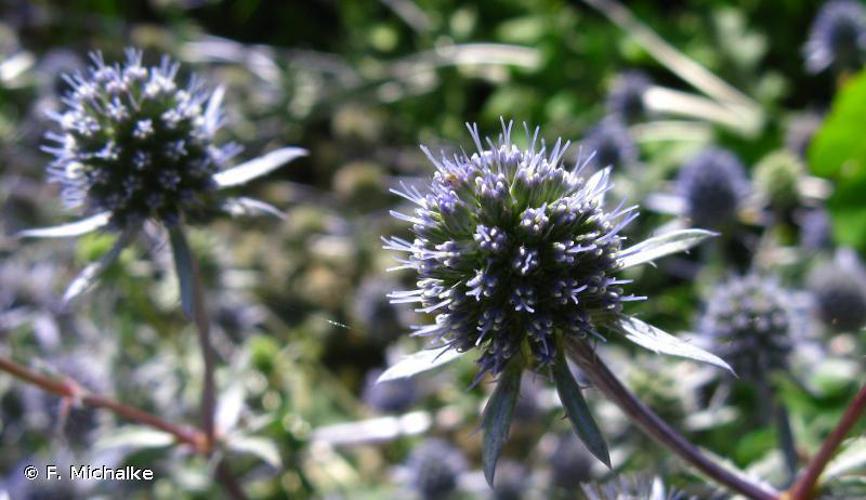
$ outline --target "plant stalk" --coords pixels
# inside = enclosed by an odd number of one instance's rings
[[[101,395],[90,393],[70,379],[60,380],[42,374],[19,364],[8,358],[0,357],[0,370],[5,372],[25,382],[38,387],[43,390],[61,397],[69,399],[94,408],[106,409],[128,420],[149,426],[171,434],[180,442],[190,445],[196,452],[203,453],[207,450],[205,437],[199,430],[182,427],[168,422],[157,416],[142,410],[124,404]]]
[[[864,385],[846,410],[836,427],[824,441],[819,451],[813,458],[801,476],[787,494],[787,498],[791,500],[808,500],[813,498],[815,487],[821,474],[846,436],[866,411],[866,385]]]
[[[207,314],[200,271],[197,261],[193,258],[192,263],[194,309],[193,318],[197,331],[204,365],[202,399],[201,408],[202,427],[206,437],[208,449],[213,449],[216,438],[215,421],[216,395],[214,359],[214,350],[211,342],[210,325]]]
[[[709,458],[671,427],[639,400],[622,384],[597,355],[593,347],[584,340],[570,342],[567,346],[570,357],[577,363],[592,383],[620,408],[623,412],[647,434],[669,449],[685,461],[713,480],[749,498],[756,500],[777,500],[778,493],[748,480]]]

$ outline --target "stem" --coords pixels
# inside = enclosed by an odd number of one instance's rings
[[[789,491],[789,499],[794,500],[808,500],[812,497],[816,484],[821,474],[833,456],[840,444],[856,423],[863,415],[866,410],[866,385],[858,393],[843,415],[837,426],[826,439],[818,452],[813,458],[800,478]]]
[[[632,394],[615,376],[607,367],[587,342],[582,340],[568,343],[569,356],[582,368],[585,375],[635,423],[647,434],[672,451],[685,461],[719,483],[749,498],[757,500],[775,500],[778,494],[739,475],[712,460],[672,428]]]
[[[783,403],[777,398],[775,389],[771,382],[762,374],[757,376],[756,383],[758,389],[759,403],[763,415],[767,416],[765,424],[774,426],[776,432],[778,445],[782,452],[784,458],[787,475],[784,486],[789,487],[795,478],[797,471],[798,456],[793,434],[791,429],[789,415]]]
[[[6,372],[23,381],[64,398],[78,401],[85,405],[96,408],[107,409],[128,420],[140,423],[163,431],[172,434],[178,441],[190,445],[197,453],[204,453],[206,441],[204,436],[196,429],[185,428],[168,422],[155,415],[100,395],[90,393],[70,379],[62,381],[39,373],[6,358],[0,357],[0,371]]]
[[[194,320],[197,330],[204,363],[204,381],[202,395],[202,423],[208,446],[212,449],[215,442],[215,426],[214,422],[216,402],[216,393],[214,375],[214,352],[210,337],[210,325],[207,315],[202,283],[197,261],[192,260],[194,312]]]
[[[222,484],[229,496],[234,500],[247,500],[247,496],[234,476],[225,459],[221,459],[217,464],[216,471],[216,477]]]

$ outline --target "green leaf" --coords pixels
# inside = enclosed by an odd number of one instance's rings
[[[619,323],[619,327],[627,339],[645,348],[655,352],[686,358],[707,363],[727,370],[733,373],[732,368],[722,359],[696,346],[663,331],[638,319],[630,317],[623,317]]]
[[[866,188],[866,143],[862,137],[862,122],[866,112],[866,72],[862,72],[847,81],[834,99],[831,110],[822,126],[815,135],[808,153],[810,170],[816,175],[835,180],[835,190],[826,203],[832,219],[834,235],[838,243],[853,246],[861,250],[866,250],[866,206],[862,202],[862,194]]]
[[[498,458],[509,432],[513,411],[519,395],[522,365],[512,360],[501,374],[496,387],[485,407],[481,425],[484,431],[482,458],[482,464],[485,477],[492,488]]]
[[[619,260],[623,269],[646,263],[673,253],[677,253],[688,250],[708,238],[717,236],[718,233],[701,229],[685,229],[650,238],[619,252]]]
[[[404,357],[381,374],[377,381],[379,383],[396,379],[407,378],[436,368],[455,360],[465,354],[448,347],[443,348],[426,349]]]
[[[177,275],[179,282],[182,308],[187,317],[191,319],[194,318],[195,304],[195,285],[194,264],[191,251],[189,247],[184,233],[180,225],[169,230],[171,247]]]
[[[860,475],[866,468],[866,437],[857,437],[846,441],[842,446],[842,449],[836,456],[827,466],[819,480],[819,484],[825,484],[829,482],[840,478],[846,475]]]
[[[586,446],[589,451],[609,468],[612,467],[606,442],[599,428],[591,415],[589,408],[583,397],[579,386],[572,376],[564,357],[560,356],[553,366],[554,381],[561,401],[568,417],[577,435]]]

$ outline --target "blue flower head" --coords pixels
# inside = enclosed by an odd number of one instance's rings
[[[45,150],[56,156],[48,169],[50,179],[61,184],[63,201],[70,207],[83,207],[88,213],[111,212],[110,224],[121,229],[150,217],[169,224],[174,224],[182,213],[202,212],[212,204],[211,196],[218,186],[212,177],[237,150],[233,145],[217,147],[214,136],[221,123],[220,99],[206,92],[198,79],[192,78],[185,87],[176,82],[179,65],[164,57],[160,65],[153,67],[142,66],[142,52],[129,49],[124,64],[107,65],[99,52],[91,55],[93,65],[84,72],[65,77],[72,89],[64,98],[65,110],[51,116],[60,128],[45,135],[50,144]]]
[[[788,355],[793,347],[793,331],[798,322],[792,305],[792,296],[773,279],[754,274],[731,278],[731,279],[716,286],[707,302],[706,309],[700,319],[699,330],[708,337],[716,347],[717,354],[729,361],[737,372],[748,377],[756,377],[769,370],[786,369]]]
[[[414,449],[409,458],[408,465],[412,485],[423,500],[443,498],[457,490],[459,477],[467,468],[466,461],[461,452],[443,440],[437,439],[428,439]]]
[[[434,337],[460,351],[481,349],[481,370],[499,373],[511,359],[528,357],[525,362],[542,368],[555,359],[563,336],[585,337],[596,326],[616,317],[625,301],[636,299],[621,288],[627,282],[614,276],[620,267],[616,258],[622,246],[621,230],[636,216],[630,208],[609,212],[602,205],[601,197],[610,187],[606,170],[589,181],[561,163],[566,146],[558,141],[551,150],[534,135],[527,150],[512,143],[509,125],[496,142],[483,142],[476,127],[470,129],[478,151],[471,155],[437,158],[425,150],[437,169],[428,193],[406,187],[401,194],[417,205],[413,215],[396,215],[412,223],[415,239],[411,242],[393,237],[387,247],[409,253],[405,265],[418,271],[418,290],[392,293],[392,300],[421,303],[420,311],[435,315],[435,323],[418,329],[417,334]]]
[[[609,167],[618,168],[632,166],[638,161],[638,150],[626,126],[616,118],[610,117],[604,120],[589,132],[582,145],[585,150],[594,153],[589,162],[592,166],[600,168]]]
[[[607,98],[607,109],[609,114],[627,123],[632,123],[646,117],[647,111],[644,102],[644,95],[651,86],[652,82],[647,75],[639,71],[628,71],[616,76]]]
[[[832,65],[839,69],[857,69],[862,65],[864,52],[866,48],[866,10],[860,2],[853,0],[833,0],[823,5],[819,11],[811,27],[809,38],[805,46],[806,66],[807,70],[813,73],[820,72]]]
[[[838,332],[854,332],[866,326],[866,273],[858,262],[853,262],[848,265],[833,263],[825,263],[813,269],[808,278],[808,286],[813,298],[818,317],[830,330]]]
[[[749,186],[744,167],[733,153],[724,149],[710,148],[699,153],[684,164],[677,179],[678,194],[685,200],[686,214],[697,227],[719,228],[731,223],[735,219],[742,200],[749,191]]]

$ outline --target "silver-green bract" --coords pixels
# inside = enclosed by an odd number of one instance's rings
[[[551,148],[527,129],[528,146],[522,149],[511,141],[512,126],[504,124],[498,140],[483,139],[475,126],[468,126],[477,152],[438,157],[423,148],[436,170],[427,190],[406,186],[395,192],[416,205],[412,213],[393,212],[394,216],[412,224],[413,240],[386,238],[386,248],[408,253],[401,266],[417,272],[417,289],[391,293],[392,301],[419,304],[417,311],[435,316],[434,323],[416,328],[415,334],[433,338],[437,349],[416,354],[388,370],[380,380],[412,375],[470,351],[478,351],[479,378],[488,372],[499,376],[499,384],[487,406],[483,420],[485,431],[484,472],[491,483],[497,455],[506,437],[523,369],[531,369],[551,374],[575,430],[597,457],[609,464],[608,452],[566,363],[564,345],[609,331],[619,332],[640,345],[656,351],[698,359],[728,368],[722,360],[623,313],[622,306],[628,301],[644,299],[623,290],[629,281],[618,276],[623,269],[689,248],[714,233],[697,229],[674,232],[628,247],[621,232],[636,216],[636,206],[608,209],[603,199],[611,188],[609,167],[585,178],[581,163],[572,167],[563,162],[569,144],[558,140]]]
[[[68,207],[80,209],[86,217],[76,222],[55,227],[27,230],[18,234],[22,237],[75,237],[100,229],[110,229],[119,233],[117,242],[101,261],[86,268],[70,286],[66,295],[67,301],[83,292],[120,253],[146,221],[155,221],[175,231],[180,223],[200,222],[217,212],[240,213],[279,213],[272,206],[253,199],[220,197],[218,191],[246,183],[306,154],[302,148],[286,147],[229,169],[229,162],[237,147],[216,145],[215,135],[224,120],[221,106],[224,90],[220,87],[210,94],[194,76],[185,87],[176,82],[179,65],[164,57],[160,66],[143,66],[141,51],[129,49],[123,64],[108,65],[99,52],[92,55],[92,67],[65,77],[72,90],[63,98],[63,109],[51,114],[58,128],[45,134],[49,144],[43,149],[55,157],[48,167],[49,180],[61,184],[63,200]]]

